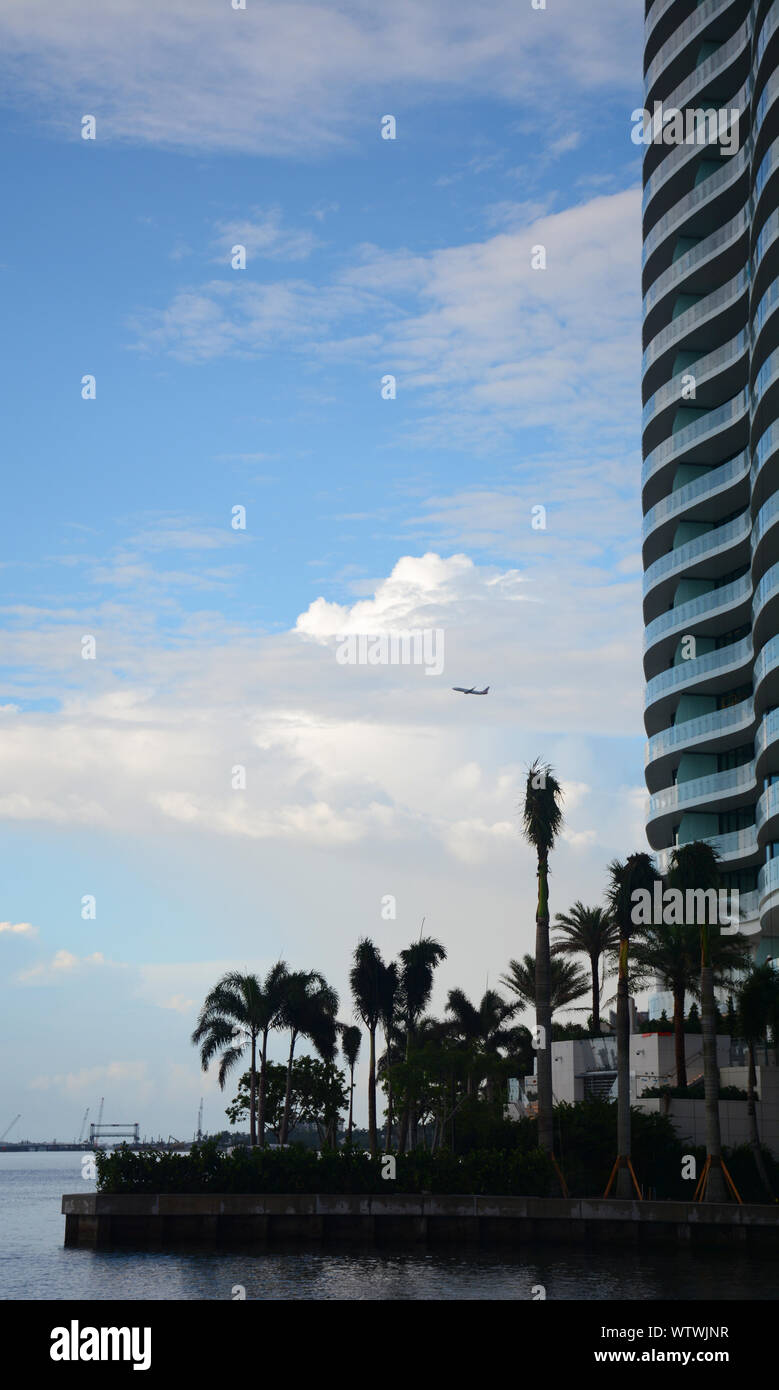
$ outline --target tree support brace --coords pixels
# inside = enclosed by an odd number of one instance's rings
[[[712,1163],[711,1155],[707,1155],[706,1161],[697,1185],[693,1199],[695,1202],[704,1200],[707,1185]],[[739,1204],[743,1204],[734,1182],[724,1161],[720,1158],[720,1164],[730,1191]]]
[[[632,1178],[638,1200],[643,1200],[643,1198],[632,1163],[630,1155],[624,1156],[620,1155],[616,1159],[611,1172],[606,1189],[604,1193],[604,1198],[608,1198],[620,1166],[627,1166]]]

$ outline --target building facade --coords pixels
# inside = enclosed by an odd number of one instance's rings
[[[779,958],[779,0],[653,0],[645,6],[645,126],[637,128],[644,147],[643,246],[643,539],[648,813],[646,834],[663,870],[673,846],[704,838],[719,850],[724,885],[738,889],[761,960]]]

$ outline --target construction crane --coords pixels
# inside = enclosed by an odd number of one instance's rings
[[[10,1131],[21,1117],[21,1112],[16,1115],[12,1121],[7,1127],[4,1132],[0,1136],[0,1142],[6,1138]]]
[[[201,1096],[197,1120],[196,1141],[199,1142],[202,1140],[203,1101]]]
[[[89,1105],[85,1111],[82,1121],[81,1127],[78,1138],[77,1143],[81,1144],[83,1140],[84,1135],[89,1112]]]

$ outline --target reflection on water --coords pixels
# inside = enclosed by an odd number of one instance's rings
[[[674,1250],[645,1253],[600,1247],[592,1253],[547,1245],[523,1248],[516,1252],[494,1249],[381,1249],[288,1246],[215,1253],[213,1248],[178,1250],[167,1253],[63,1249],[62,1193],[94,1190],[94,1183],[81,1178],[81,1154],[0,1154],[0,1297],[7,1299],[114,1299],[231,1300],[234,1286],[242,1285],[247,1299],[350,1300],[531,1300],[533,1286],[543,1285],[548,1300],[775,1299],[779,1296],[779,1275],[775,1261],[716,1252],[702,1256]]]

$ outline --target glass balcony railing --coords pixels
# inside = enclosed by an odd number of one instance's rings
[[[752,281],[756,279],[761,262],[769,246],[773,244],[779,234],[779,209],[775,209],[768,216],[762,226],[754,248],[752,259]]]
[[[718,738],[739,733],[747,733],[755,721],[753,698],[749,698],[733,706],[678,723],[658,733],[647,741],[645,752],[645,766],[668,755],[702,741],[713,741]]]
[[[748,573],[728,584],[708,591],[685,603],[671,608],[646,625],[644,636],[644,651],[648,650],[658,642],[675,631],[686,632],[703,618],[709,618],[721,612],[725,612],[741,603],[747,602],[752,594],[752,576]]]
[[[775,493],[769,499],[759,510],[753,524],[751,534],[751,546],[753,555],[766,536],[767,532],[777,525],[779,521],[779,493]],[[776,541],[779,545],[779,536]]]
[[[675,261],[655,279],[647,291],[643,301],[643,313],[644,319],[658,301],[704,263],[740,236],[748,225],[748,209],[744,206],[728,222],[711,233]],[[776,215],[779,226],[779,211]]]
[[[662,579],[694,562],[711,556],[743,541],[749,536],[751,529],[750,513],[746,511],[733,520],[700,535],[660,557],[644,572],[644,591],[645,595]]]
[[[754,591],[752,603],[752,616],[753,626],[764,607],[779,594],[779,562],[768,568],[759,581]]]
[[[779,742],[779,707],[765,714],[755,733],[755,758],[756,764],[770,746]]]
[[[754,449],[750,473],[750,481],[752,490],[754,491],[760,472],[768,461],[779,448],[779,426],[773,422],[761,435]]]
[[[767,44],[773,36],[779,24],[779,12],[773,5],[766,15],[755,46],[754,67],[755,71],[762,60]]]
[[[779,889],[779,858],[776,857],[767,861],[761,868],[758,875],[758,891],[762,907],[764,900]]]
[[[682,383],[685,376],[694,373],[697,388],[706,380],[727,366],[739,360],[747,351],[749,344],[747,330],[742,330],[738,335],[719,347],[703,356],[675,376],[655,393],[647,402],[642,411],[642,429],[646,428],[653,416],[672,405],[682,403]],[[779,301],[779,282],[775,282],[777,286],[777,298]]]
[[[769,315],[774,312],[779,304],[779,281],[774,280],[762,297],[751,319],[753,337],[756,338],[762,329]]]
[[[779,783],[775,783],[765,788],[758,800],[756,808],[755,819],[756,828],[759,835],[766,823],[779,815]]]
[[[645,93],[649,92],[657,78],[690,40],[712,19],[729,8],[734,0],[705,0],[675,29],[673,34],[660,48],[646,71],[644,86]]]
[[[748,393],[745,389],[729,401],[709,412],[665,440],[647,455],[642,467],[642,487],[659,470],[708,438],[715,436],[748,415],[749,407]]]
[[[722,167],[703,180],[680,199],[653,227],[643,242],[642,267],[662,242],[685,223],[694,211],[709,201],[744,174],[749,165],[749,149],[744,145],[735,156],[727,157]]]
[[[756,693],[767,676],[779,667],[779,637],[772,637],[761,649],[755,658],[753,674],[753,688]]]
[[[710,82],[726,70],[744,48],[751,42],[752,30],[751,17],[748,17],[725,43],[721,45],[701,63],[693,69],[664,101],[665,109],[674,108],[681,109],[695,104],[693,99],[695,94],[706,89]]]
[[[756,786],[754,765],[750,763],[740,767],[679,783],[649,797],[648,821],[692,803],[705,803],[718,800],[725,796],[746,792]]]
[[[753,206],[757,204],[766,183],[775,170],[779,161],[779,140],[775,140],[768,149],[760,165],[754,180],[752,192]]]
[[[777,349],[764,360],[754,381],[751,396],[750,412],[753,419],[765,394],[776,381],[779,374],[779,349]]]
[[[668,668],[646,682],[645,691],[645,705],[647,709],[663,697],[681,688],[718,675],[736,672],[750,663],[753,657],[753,644],[751,634],[739,641]]]
[[[642,201],[642,217],[654,196],[676,173],[699,154],[702,147],[701,143],[683,143],[672,148],[655,169],[644,185]],[[728,109],[738,111],[741,115],[749,109],[753,81],[749,75],[737,94],[728,102]],[[712,143],[712,151],[717,148]]]
[[[717,851],[721,859],[728,865],[738,860],[753,857],[759,852],[755,827],[751,826],[742,830],[709,837],[702,837],[704,842]],[[659,870],[663,874],[667,873],[674,847],[656,851],[655,859]]]
[[[748,451],[744,450],[741,454],[669,494],[646,513],[643,522],[643,536],[644,540],[661,524],[675,517],[679,517],[702,496],[715,495],[725,488],[742,480],[749,475],[750,464]]]
[[[650,341],[642,355],[642,376],[662,354],[678,344],[687,334],[716,313],[738,301],[747,292],[749,283],[748,270],[742,269],[730,280],[691,306],[675,318]]]

